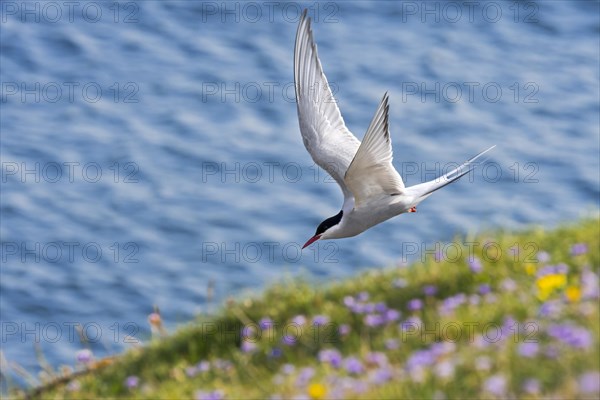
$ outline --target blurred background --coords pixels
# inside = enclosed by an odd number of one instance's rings
[[[368,268],[378,268],[418,259],[437,243],[490,228],[517,228],[531,224],[550,226],[577,218],[599,206],[599,36],[598,1],[511,2],[342,2],[308,3],[167,1],[127,2],[2,2],[1,43],[1,281],[2,352],[7,359],[32,372],[39,368],[35,347],[40,348],[50,364],[74,364],[76,350],[82,347],[74,326],[83,326],[96,356],[115,353],[130,345],[127,335],[142,339],[149,337],[148,315],[156,305],[169,329],[245,290],[260,290],[271,282],[299,274],[322,281],[338,279]],[[418,213],[400,216],[355,238],[321,243],[299,252],[320,221],[339,212],[342,202],[341,191],[325,172],[316,168],[301,142],[293,93],[293,45],[300,12],[308,6],[321,61],[348,127],[360,140],[385,90],[390,92],[390,117],[395,164],[409,186],[432,178],[495,143],[488,166],[437,193],[421,205]]]

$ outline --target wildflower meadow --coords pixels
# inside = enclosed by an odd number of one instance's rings
[[[109,359],[94,360],[93,354],[85,349],[74,356],[75,369],[49,376],[40,387],[14,392],[16,396],[52,398],[192,398],[202,400],[253,398],[281,399],[536,398],[598,398],[600,392],[599,311],[599,219],[588,219],[549,231],[534,228],[518,233],[493,232],[456,240],[462,250],[459,257],[432,255],[414,264],[372,269],[353,278],[334,283],[322,284],[296,278],[277,284],[258,296],[231,299],[215,315],[205,315],[169,334],[162,328],[161,315],[155,312],[148,320],[158,334],[143,345]],[[469,252],[463,243],[488,244],[488,252]]]

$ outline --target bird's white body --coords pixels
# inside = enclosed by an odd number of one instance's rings
[[[374,199],[369,199],[367,203],[353,208],[347,213],[345,213],[339,224],[334,226],[326,231],[321,237],[321,239],[335,239],[355,236],[376,225],[398,215],[408,212],[408,210],[415,206],[415,198],[399,195],[397,196],[387,196]]]
[[[388,119],[389,106],[387,92],[384,96],[361,143],[347,128],[330,89],[319,59],[306,10],[302,15],[297,32],[294,55],[294,74],[299,123],[304,144],[314,161],[331,175],[339,185],[344,195],[344,201],[341,213],[324,221],[319,227],[316,234],[305,246],[319,239],[334,239],[354,236],[386,220],[403,213],[413,211],[418,204],[436,190],[456,180],[473,169],[478,158],[495,146],[480,153],[454,170],[434,180],[406,188],[401,177],[392,164],[392,150]]]

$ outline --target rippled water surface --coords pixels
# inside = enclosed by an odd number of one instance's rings
[[[5,356],[29,370],[37,369],[34,346],[37,341],[51,364],[74,363],[74,352],[82,346],[72,328],[75,323],[84,324],[97,356],[122,350],[125,334],[148,337],[147,316],[156,305],[170,328],[209,307],[206,287],[213,280],[216,302],[299,272],[320,279],[338,279],[365,268],[391,265],[408,257],[406,243],[433,243],[491,227],[513,228],[537,222],[548,227],[598,208],[599,96],[599,34],[597,1],[494,2],[470,8],[462,3],[375,2],[307,3],[324,68],[349,128],[361,139],[384,92],[390,91],[390,119],[396,166],[409,185],[433,178],[447,167],[497,143],[488,167],[435,194],[419,207],[419,213],[400,216],[355,238],[321,243],[299,254],[299,245],[311,236],[320,221],[339,212],[342,200],[338,187],[312,163],[301,142],[293,97],[292,52],[300,5],[244,4],[184,1],[120,3],[81,2],[72,12],[60,2],[55,10],[37,3],[3,2],[1,32],[2,113],[1,274],[2,349]]]

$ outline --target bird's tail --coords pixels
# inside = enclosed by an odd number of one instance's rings
[[[482,156],[497,146],[495,145],[481,152],[450,172],[433,180],[406,188],[407,193],[406,194],[414,196],[415,200],[414,205],[415,206],[434,192],[455,181],[472,171],[479,163],[483,163],[487,159],[479,160]]]

